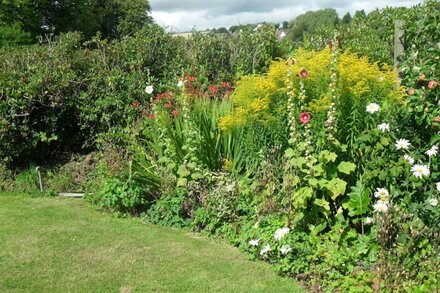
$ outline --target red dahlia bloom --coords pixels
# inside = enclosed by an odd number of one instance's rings
[[[300,114],[300,119],[301,123],[306,124],[311,120],[311,116],[308,112],[304,112]]]

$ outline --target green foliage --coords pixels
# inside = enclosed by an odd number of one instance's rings
[[[438,1],[427,1],[425,4],[420,6],[406,17],[405,33],[404,37],[405,51],[400,67],[403,74],[403,82],[408,88],[409,114],[414,117],[414,123],[423,136],[432,138],[432,143],[438,142],[439,138],[438,134],[439,124],[436,118],[440,117],[440,111],[438,106],[440,87],[438,83],[440,80],[440,45],[440,38],[438,32],[440,28],[440,5]],[[429,87],[431,81],[434,85]]]
[[[185,213],[184,205],[185,203],[185,193],[179,189],[169,195],[164,194],[152,204],[151,208],[148,210],[144,216],[145,219],[150,222],[156,224],[166,226],[183,228],[184,227],[189,227],[191,221]]]
[[[217,83],[224,81],[233,82],[238,76],[247,74],[260,73],[266,71],[271,61],[275,58],[280,56],[274,27],[271,25],[262,25],[255,29],[251,28],[246,28],[231,35],[214,33],[208,34],[196,33],[187,41],[186,46],[190,64],[195,64],[190,68],[189,72],[197,76],[201,76],[207,78],[206,82]]]
[[[339,22],[339,18],[337,13],[335,9],[328,8],[315,11],[309,11],[296,17],[296,18],[289,23],[289,32],[288,37],[295,41],[299,41],[303,39],[303,34],[306,33],[313,34],[321,29],[325,28],[332,29]]]
[[[346,206],[349,211],[349,215],[352,217],[361,216],[368,212],[371,199],[368,190],[364,185],[361,178],[356,182],[356,186],[351,186],[351,192],[347,195],[349,195],[349,199]]]
[[[23,45],[30,44],[32,41],[30,33],[23,31],[18,23],[12,23],[14,24],[6,25],[0,25],[0,48],[3,47],[9,47]]]
[[[100,190],[95,191],[95,193],[87,195],[87,199],[99,207],[110,211],[124,214],[126,213],[137,214],[144,209],[150,203],[151,197],[149,188],[142,185],[142,187],[131,181],[123,181],[117,178],[109,178],[103,185]]]
[[[11,25],[18,21],[21,27],[34,38],[38,36],[51,33],[57,34],[75,31],[79,31],[87,38],[94,36],[97,32],[101,32],[104,37],[112,37],[123,36],[138,30],[146,24],[151,23],[151,19],[147,14],[150,9],[148,2],[144,0],[129,1],[123,0],[87,1],[83,0],[79,1],[50,1],[42,0],[32,1],[28,0],[14,1],[7,0],[2,2],[0,9],[0,23]]]

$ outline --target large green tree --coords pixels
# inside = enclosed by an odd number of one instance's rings
[[[53,33],[57,34],[70,31],[80,31],[87,39],[100,31],[104,37],[114,37],[120,35],[125,35],[137,30],[145,24],[152,21],[148,14],[150,7],[147,0],[2,0],[0,6],[0,25],[8,26],[17,22],[24,31],[31,33],[34,37],[42,34]]]
[[[328,8],[315,11],[309,11],[305,13],[300,15],[291,21],[289,25],[290,30],[289,34],[290,38],[296,41],[301,40],[305,32],[313,34],[314,33],[321,28],[330,28],[335,26],[339,22],[339,18],[337,13],[335,9]]]

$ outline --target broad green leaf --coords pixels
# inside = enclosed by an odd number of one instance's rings
[[[187,169],[185,165],[180,165],[178,170],[177,173],[180,177],[186,177],[190,175],[190,173]]]
[[[187,184],[187,179],[183,178],[179,178],[177,181],[177,186],[180,187],[185,187]]]
[[[313,195],[313,189],[309,187],[304,187],[297,190],[294,195],[294,204],[295,208],[300,209],[304,208],[307,206],[307,202]]]
[[[295,153],[293,149],[289,148],[285,151],[285,155],[287,158],[291,158],[295,156]]]
[[[340,172],[348,175],[356,169],[356,165],[354,163],[342,161],[338,166],[338,169]]]
[[[347,184],[348,183],[338,178],[334,178],[327,183],[325,187],[331,192],[332,196],[331,196],[334,201],[338,196],[339,196],[344,194],[346,189]]]
[[[351,191],[349,194],[349,199],[346,205],[349,211],[349,215],[352,216],[359,216],[364,214],[369,210],[369,206],[371,199],[368,191],[364,186],[363,182],[359,179],[356,183],[356,186],[352,187],[351,186]]]
[[[194,173],[192,173],[191,176],[192,179],[195,180],[203,178],[203,174],[198,172]]]
[[[314,204],[316,204],[316,205],[321,207],[325,209],[323,210],[330,211],[330,207],[329,202],[324,199],[315,199]]]
[[[337,154],[333,152],[327,151],[329,150],[325,150],[320,153],[320,158],[324,159],[324,161],[329,162],[335,162],[335,161],[337,158]]]

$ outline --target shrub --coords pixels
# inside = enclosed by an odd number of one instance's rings
[[[138,214],[146,208],[149,204],[151,199],[149,195],[149,191],[133,182],[129,180],[127,182],[117,178],[110,178],[105,181],[100,190],[95,191],[95,193],[87,195],[87,199],[99,207],[110,211],[123,214],[127,213],[132,214]]]

